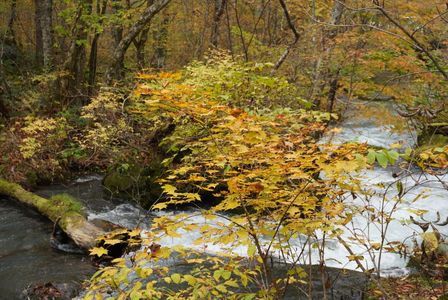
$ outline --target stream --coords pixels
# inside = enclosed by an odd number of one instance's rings
[[[50,248],[49,238],[53,229],[53,225],[33,211],[10,200],[0,198],[0,299],[20,299],[23,291],[31,284],[51,282],[58,283],[78,282],[89,277],[95,270],[86,256],[64,253]],[[347,112],[343,121],[337,124],[338,128],[325,136],[321,142],[341,143],[352,141],[365,142],[370,145],[387,148],[392,144],[401,143],[403,148],[415,146],[416,137],[414,131],[405,126],[404,122],[394,114],[391,104],[379,102],[372,103],[360,102]],[[400,178],[407,192],[403,202],[398,205],[393,215],[398,220],[391,222],[386,236],[388,241],[410,241],[409,237],[422,231],[416,225],[400,222],[408,220],[411,214],[409,208],[423,210],[426,219],[433,220],[439,212],[443,221],[448,215],[448,191],[441,183],[448,180],[448,175],[436,176],[423,173],[417,169],[410,169]],[[107,197],[101,185],[101,177],[94,175],[80,178],[66,185],[41,186],[37,193],[45,197],[61,193],[68,193],[81,200],[86,207],[89,219],[103,219],[128,228],[150,224],[153,217],[163,214],[174,215],[174,211],[150,214],[137,206],[119,199]],[[367,205],[377,208],[381,206],[385,186],[392,184],[387,196],[397,194],[395,185],[397,168],[392,167],[385,168],[375,167],[358,175],[364,189],[369,192],[369,196],[354,198],[347,193],[345,202],[348,206],[359,207]],[[336,240],[327,240],[326,263],[329,267],[358,270],[356,263],[347,259],[349,252]],[[384,253],[382,257],[381,266],[383,275],[398,276],[408,273],[407,263],[408,259],[397,254]],[[356,272],[352,272],[334,288],[332,299],[361,299],[362,295],[349,287],[363,284]],[[379,224],[369,221],[369,215],[354,218],[348,226],[368,232],[369,236],[364,238],[376,242],[381,236]],[[368,270],[378,263],[378,253],[368,253],[362,243],[352,242],[351,247],[356,254],[365,257],[363,263]],[[166,238],[161,242],[163,246],[182,245],[199,248],[191,243],[200,236],[199,232],[182,233],[182,238]],[[198,224],[212,221],[196,216],[191,218],[191,222]],[[319,262],[318,252],[309,253],[314,264]],[[221,249],[214,245],[208,245],[207,252],[217,252]],[[444,235],[448,235],[448,226],[441,226],[438,230]],[[388,119],[389,125],[381,124],[375,116]],[[246,249],[240,248],[234,250],[236,254],[245,255]],[[393,208],[393,203],[382,204],[387,211]],[[299,248],[304,240],[298,239],[293,244]],[[414,198],[421,194],[427,195],[414,202]],[[345,233],[344,238],[354,237],[352,233]],[[392,125],[403,128],[399,131],[395,130]],[[226,222],[218,218],[212,222]],[[181,213],[195,214],[194,210]],[[359,230],[354,230],[359,239]]]

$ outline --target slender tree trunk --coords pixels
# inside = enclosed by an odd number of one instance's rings
[[[17,44],[16,40],[16,36],[14,28],[14,23],[16,19],[17,15],[17,0],[12,0],[11,5],[10,14],[10,18],[9,18],[7,30],[6,35],[11,42],[11,43],[15,45]]]
[[[115,50],[112,57],[112,61],[110,65],[109,69],[106,75],[106,79],[109,84],[115,79],[123,79],[123,71],[124,57],[127,50],[132,42],[138,35],[151,21],[154,17],[156,15],[172,1],[170,0],[156,0],[152,6],[147,7],[139,18],[131,27],[128,31],[126,35],[122,38]]]
[[[247,62],[249,61],[249,57],[248,48],[246,44],[246,41],[244,37],[243,30],[241,25],[238,7],[238,0],[234,0],[233,6],[234,6],[235,17],[239,32],[240,39],[241,41],[241,45],[243,49],[245,61]]]
[[[6,104],[6,97],[12,98],[12,94],[9,86],[4,74],[3,61],[3,52],[0,52],[0,117],[9,118],[10,114],[10,112],[7,105]],[[4,44],[4,40],[1,41],[0,49],[4,48],[3,42]]]
[[[85,42],[87,39],[86,25],[83,20],[83,16],[92,12],[92,0],[79,1],[78,9],[72,34],[73,38],[67,58],[64,64],[64,70],[68,71],[68,76],[66,78],[65,88],[66,92],[66,98],[75,100],[80,99],[82,103],[86,98],[83,91],[84,75],[86,56]]]
[[[283,0],[279,0],[281,6],[286,20],[289,28],[291,30],[294,35],[294,39],[290,45],[289,45],[281,56],[277,61],[275,64],[272,72],[274,73],[275,71],[279,69],[286,59],[294,45],[299,41],[300,37],[300,35],[296,28],[293,20],[291,16],[285,1]]]
[[[168,29],[167,29],[169,22],[169,17],[165,15],[163,19],[161,25],[159,25],[159,30],[156,31],[154,38],[155,42],[155,46],[154,53],[151,59],[151,67],[157,69],[162,69],[165,65],[167,53],[167,47]]]
[[[53,0],[37,0],[41,2],[40,7],[40,25],[42,34],[43,66],[47,69],[52,69],[54,65],[53,40],[53,21],[52,17],[53,9]]]
[[[137,65],[140,70],[145,68],[146,64],[145,53],[145,48],[147,40],[148,40],[149,26],[146,26],[138,36],[133,42],[136,49],[136,55]],[[154,4],[154,0],[148,0],[147,3],[147,7],[149,7]]]
[[[312,89],[310,92],[309,98],[313,100],[313,104],[318,108],[321,104],[321,93],[323,92],[328,81],[333,82],[326,78],[337,78],[338,74],[332,74],[329,67],[331,54],[334,47],[332,43],[338,34],[339,29],[337,25],[339,25],[341,21],[345,5],[345,0],[334,0],[334,3],[330,22],[330,26],[322,35],[322,39],[321,44],[323,48],[321,55],[319,55],[315,70],[314,81]],[[329,102],[335,101],[328,97]],[[330,104],[327,104],[327,108],[330,108]],[[330,84],[330,93],[332,92]],[[331,110],[333,105],[335,103],[331,104]],[[338,84],[336,81],[336,88]]]
[[[36,62],[39,67],[43,67],[43,48],[42,29],[41,23],[42,13],[42,5],[41,0],[34,0],[35,10],[35,58]]]
[[[113,45],[113,49],[117,49],[123,37],[123,31],[124,33],[123,25],[121,24],[116,24],[112,27]],[[123,10],[122,0],[113,0],[112,7],[112,9],[113,13],[117,15],[121,10]],[[120,73],[114,75],[120,79],[124,77],[124,59],[116,63],[117,64],[116,71]]]
[[[4,93],[0,87],[0,117],[8,118],[9,116],[9,110],[4,102]]]
[[[214,3],[214,13],[212,26],[211,35],[211,43],[215,48],[218,47],[219,39],[219,27],[221,19],[225,11],[226,6],[227,4],[227,0],[215,0]]]
[[[335,101],[336,99],[337,91],[339,87],[339,79],[340,69],[338,69],[338,70],[335,75],[335,76],[330,83],[330,88],[328,96],[327,107],[327,112],[333,113]]]
[[[227,4],[225,8],[226,18],[227,32],[228,48],[232,56],[232,59],[234,56],[233,43],[231,29],[230,19],[228,6]]]
[[[89,58],[89,64],[88,62],[89,67],[88,88],[88,95],[89,97],[93,95],[95,88],[97,69],[98,46],[100,36],[100,32],[96,31],[92,40]],[[100,17],[105,15],[108,1],[107,0],[103,0],[100,8],[100,1],[98,0],[96,10],[97,13]],[[100,18],[100,25],[102,25],[102,22]]]
[[[8,93],[9,86],[8,88],[7,83],[3,75],[2,65],[0,65],[0,112],[0,117],[9,118],[10,114],[10,112],[6,104],[5,97]]]
[[[145,49],[146,43],[148,39],[149,27],[146,27],[140,34],[138,38],[134,40],[134,45],[136,49],[136,55],[137,65],[140,70],[145,68],[146,64],[145,53]]]

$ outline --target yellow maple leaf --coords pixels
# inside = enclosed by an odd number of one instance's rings
[[[108,250],[102,247],[95,247],[91,249],[90,250],[90,255],[95,255],[99,257],[104,256],[102,255],[106,255],[108,254]]]

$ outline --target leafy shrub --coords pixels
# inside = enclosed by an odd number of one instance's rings
[[[203,192],[211,193],[222,201],[201,215],[206,219],[222,218],[224,226],[200,225],[188,221],[188,216],[181,214],[173,217],[163,216],[155,219],[146,239],[144,250],[127,260],[121,259],[113,266],[101,270],[92,278],[86,299],[93,299],[106,292],[118,298],[193,299],[227,298],[234,299],[275,298],[291,286],[299,286],[305,282],[306,272],[298,264],[304,257],[290,246],[293,238],[304,237],[306,247],[319,247],[318,237],[322,234],[337,238],[341,233],[338,227],[348,222],[352,216],[344,213],[344,206],[339,197],[350,184],[348,173],[364,167],[367,159],[355,154],[354,148],[339,147],[330,153],[322,152],[312,136],[318,136],[332,116],[303,110],[281,109],[260,109],[265,112],[254,114],[246,97],[238,98],[238,104],[218,96],[222,93],[212,89],[205,78],[213,82],[212,76],[205,76],[195,85],[196,78],[182,80],[179,74],[164,74],[158,75],[141,75],[142,84],[136,89],[137,98],[132,111],[150,119],[155,115],[170,117],[179,128],[161,142],[172,145],[173,156],[167,160],[171,168],[159,182],[163,185],[164,197],[151,208],[164,209],[170,205],[197,203],[202,200]],[[184,232],[198,230],[203,234],[194,242],[200,245],[220,245],[227,252],[204,258],[190,249],[163,247],[153,252],[150,247],[164,237],[180,237],[180,229]],[[181,261],[194,266],[183,273],[175,273],[164,264],[156,265],[175,254]],[[272,274],[271,257],[275,257],[287,265],[287,272],[277,275]],[[243,259],[231,251],[238,247],[246,249],[247,258]],[[319,172],[325,172],[326,180],[318,178]],[[226,96],[227,88],[221,92]]]

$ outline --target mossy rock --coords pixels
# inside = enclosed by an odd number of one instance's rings
[[[432,148],[443,147],[447,145],[448,145],[448,136],[440,134],[435,134],[431,135],[427,134],[429,135],[423,135],[419,136],[419,144],[420,146],[416,149],[417,153],[419,151],[424,151]]]
[[[58,210],[69,212],[74,212],[85,216],[85,209],[83,205],[76,199],[70,195],[65,193],[63,194],[58,194],[53,196],[49,199],[52,203],[55,209],[60,209]]]
[[[121,169],[117,169],[111,172],[104,177],[103,184],[105,188],[109,191],[114,194],[119,194],[128,191],[138,184],[140,180],[144,168],[137,166],[132,166],[125,170]]]

